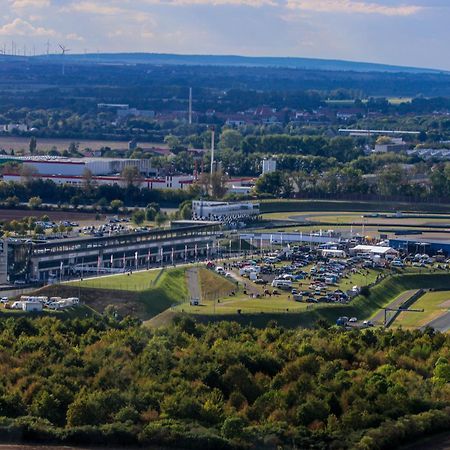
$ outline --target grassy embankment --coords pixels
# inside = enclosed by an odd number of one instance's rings
[[[258,327],[265,326],[270,320],[275,320],[281,325],[289,327],[295,327],[299,326],[310,327],[321,318],[334,323],[339,316],[354,316],[362,320],[370,317],[377,311],[386,306],[404,291],[422,288],[447,289],[450,284],[450,274],[404,274],[402,275],[395,275],[386,279],[371,289],[368,297],[360,296],[356,298],[348,305],[319,305],[305,311],[284,313],[263,313],[265,312],[242,314],[222,314],[213,316],[208,314],[193,314],[201,321],[233,320],[246,324],[250,323]]]
[[[88,312],[93,313],[102,313],[108,305],[113,305],[121,315],[132,315],[143,320],[147,320],[168,309],[173,305],[185,302],[188,296],[185,268],[176,268],[159,271],[140,272],[129,275],[118,275],[72,282],[59,285],[47,286],[37,291],[36,295],[71,297],[79,297],[83,305],[60,313],[61,317],[85,316]],[[8,312],[8,314],[21,314],[16,312]]]
[[[450,308],[450,291],[445,291],[427,292],[409,307],[415,309],[423,309],[425,312],[411,313],[401,313],[397,318],[393,324],[393,326],[401,326],[406,329],[413,328],[419,328],[429,323],[433,320],[446,313]]]

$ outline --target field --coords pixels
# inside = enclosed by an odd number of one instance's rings
[[[395,321],[393,326],[401,326],[404,328],[418,328],[424,326],[441,315],[450,310],[450,291],[437,291],[435,292],[428,292],[417,300],[410,308],[417,309],[424,309],[424,313],[401,313]]]
[[[68,283],[70,285],[75,285],[84,288],[105,289],[138,292],[146,290],[151,288],[157,277],[161,275],[161,270],[153,270],[145,272],[138,272],[131,274],[105,276],[86,280]]]
[[[358,214],[369,211],[372,212],[381,212],[379,211],[394,213],[402,211],[439,214],[443,213],[446,214],[450,213],[450,205],[446,204],[422,203],[417,203],[413,205],[411,203],[391,202],[359,201],[343,201],[321,200],[264,200],[260,202],[261,214],[274,213],[281,213],[285,212],[300,213],[312,211],[318,212],[357,212]]]
[[[200,269],[200,280],[202,296],[201,304],[197,306],[187,304],[181,305],[176,309],[193,314],[208,315],[228,315],[249,314],[280,314],[300,312],[323,306],[324,305],[314,305],[303,302],[296,302],[290,292],[280,290],[280,295],[274,296],[264,296],[264,286],[254,284],[247,279],[239,277],[235,271],[235,275],[239,280],[239,285],[209,270]],[[347,278],[343,278],[338,284],[329,287],[329,291],[337,289],[347,290],[356,285],[363,286],[375,281],[380,272],[375,270],[366,270],[368,271],[353,274]],[[292,285],[301,290],[307,289],[310,283],[307,279]],[[260,298],[254,298],[253,294],[258,294]],[[304,268],[307,272],[312,266]],[[235,295],[230,295],[232,291]]]
[[[86,213],[71,211],[62,211],[40,210],[30,210],[26,209],[22,210],[16,209],[0,209],[0,221],[20,220],[25,217],[35,216],[39,218],[46,215],[53,221],[57,222],[66,220],[71,221],[76,221],[76,222],[89,220],[90,221],[95,221],[95,213]]]
[[[87,149],[94,150],[98,150],[104,147],[108,147],[112,149],[120,149],[124,150],[128,149],[128,142],[124,141],[91,140],[75,139],[65,139],[37,138],[37,150],[41,152],[48,152],[54,147],[56,147],[58,151],[67,149],[72,142],[79,143],[79,150],[83,150]],[[0,149],[7,151],[14,150],[15,152],[19,150],[24,150],[28,151],[30,139],[26,137],[4,136],[0,136]],[[164,144],[159,143],[139,142],[140,146],[145,147],[150,147],[154,146],[161,147],[165,147]]]
[[[266,222],[274,221],[273,226],[266,227],[263,232],[314,232],[331,230],[374,237],[379,237],[381,232],[391,238],[395,238],[397,233],[407,230],[409,239],[442,239],[447,241],[450,237],[448,231],[450,224],[450,215],[444,214],[415,214],[410,216],[406,215],[398,217],[369,217],[374,212],[360,212],[356,213],[351,211],[333,212],[302,211],[297,213],[289,212],[265,213],[262,217]],[[283,221],[282,225],[276,226],[276,221]]]
[[[242,314],[238,315],[237,310],[239,303],[233,305],[232,311],[225,313],[226,309],[218,310],[217,305],[215,310],[216,316],[212,316],[210,306],[194,312],[198,319],[207,322],[213,320],[233,320],[245,324],[252,324],[258,327],[265,327],[269,321],[274,320],[284,327],[311,327],[319,320],[325,320],[332,324],[341,316],[356,317],[360,320],[368,319],[378,311],[388,305],[403,292],[414,289],[426,288],[445,289],[450,285],[450,275],[445,273],[433,274],[419,274],[409,273],[389,277],[370,289],[369,297],[360,296],[356,298],[348,305],[333,305],[321,304],[310,307],[302,303],[298,304],[299,310],[292,309],[295,302],[291,301],[288,315],[280,310],[287,305],[283,303],[275,304],[280,307],[279,312],[272,308],[262,311],[261,304],[264,300],[259,300],[255,303],[248,303],[248,309],[243,309]]]
[[[36,292],[36,295],[58,296],[65,297],[79,297],[81,302],[96,312],[103,313],[108,306],[112,306],[122,316],[130,315],[146,321],[154,317],[175,305],[186,302],[188,295],[185,268],[170,269],[135,273],[131,275],[118,275],[80,281],[76,281],[59,285],[53,285],[45,287]]]

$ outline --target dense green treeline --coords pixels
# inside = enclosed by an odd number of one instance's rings
[[[129,319],[122,320],[90,318],[66,321],[45,317],[34,319],[6,319],[0,321],[0,428],[2,439],[89,444],[161,445],[182,448],[274,448],[278,446],[321,449],[336,448],[379,449],[396,447],[400,443],[448,429],[450,425],[450,337],[429,330],[418,332],[370,330],[347,332],[339,329],[287,330],[273,324],[261,330],[228,322],[206,325],[197,324],[182,316],[169,328],[150,330]]]

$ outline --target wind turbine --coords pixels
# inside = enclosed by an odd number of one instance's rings
[[[68,48],[60,44],[59,45],[59,46],[62,52],[62,74],[64,77],[65,73],[65,56],[68,51],[70,51]]]

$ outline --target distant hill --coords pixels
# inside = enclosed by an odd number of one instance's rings
[[[345,71],[364,72],[384,72],[423,73],[449,73],[444,71],[434,69],[407,67],[372,63],[308,58],[282,57],[253,57],[229,55],[189,55],[146,53],[99,53],[95,54],[71,54],[65,56],[66,60],[72,62],[106,64],[141,64],[164,65],[194,65],[217,66],[264,67],[273,67],[309,70]],[[28,59],[35,60],[49,60],[53,61],[62,59],[62,55],[52,55],[48,56],[38,56]]]

